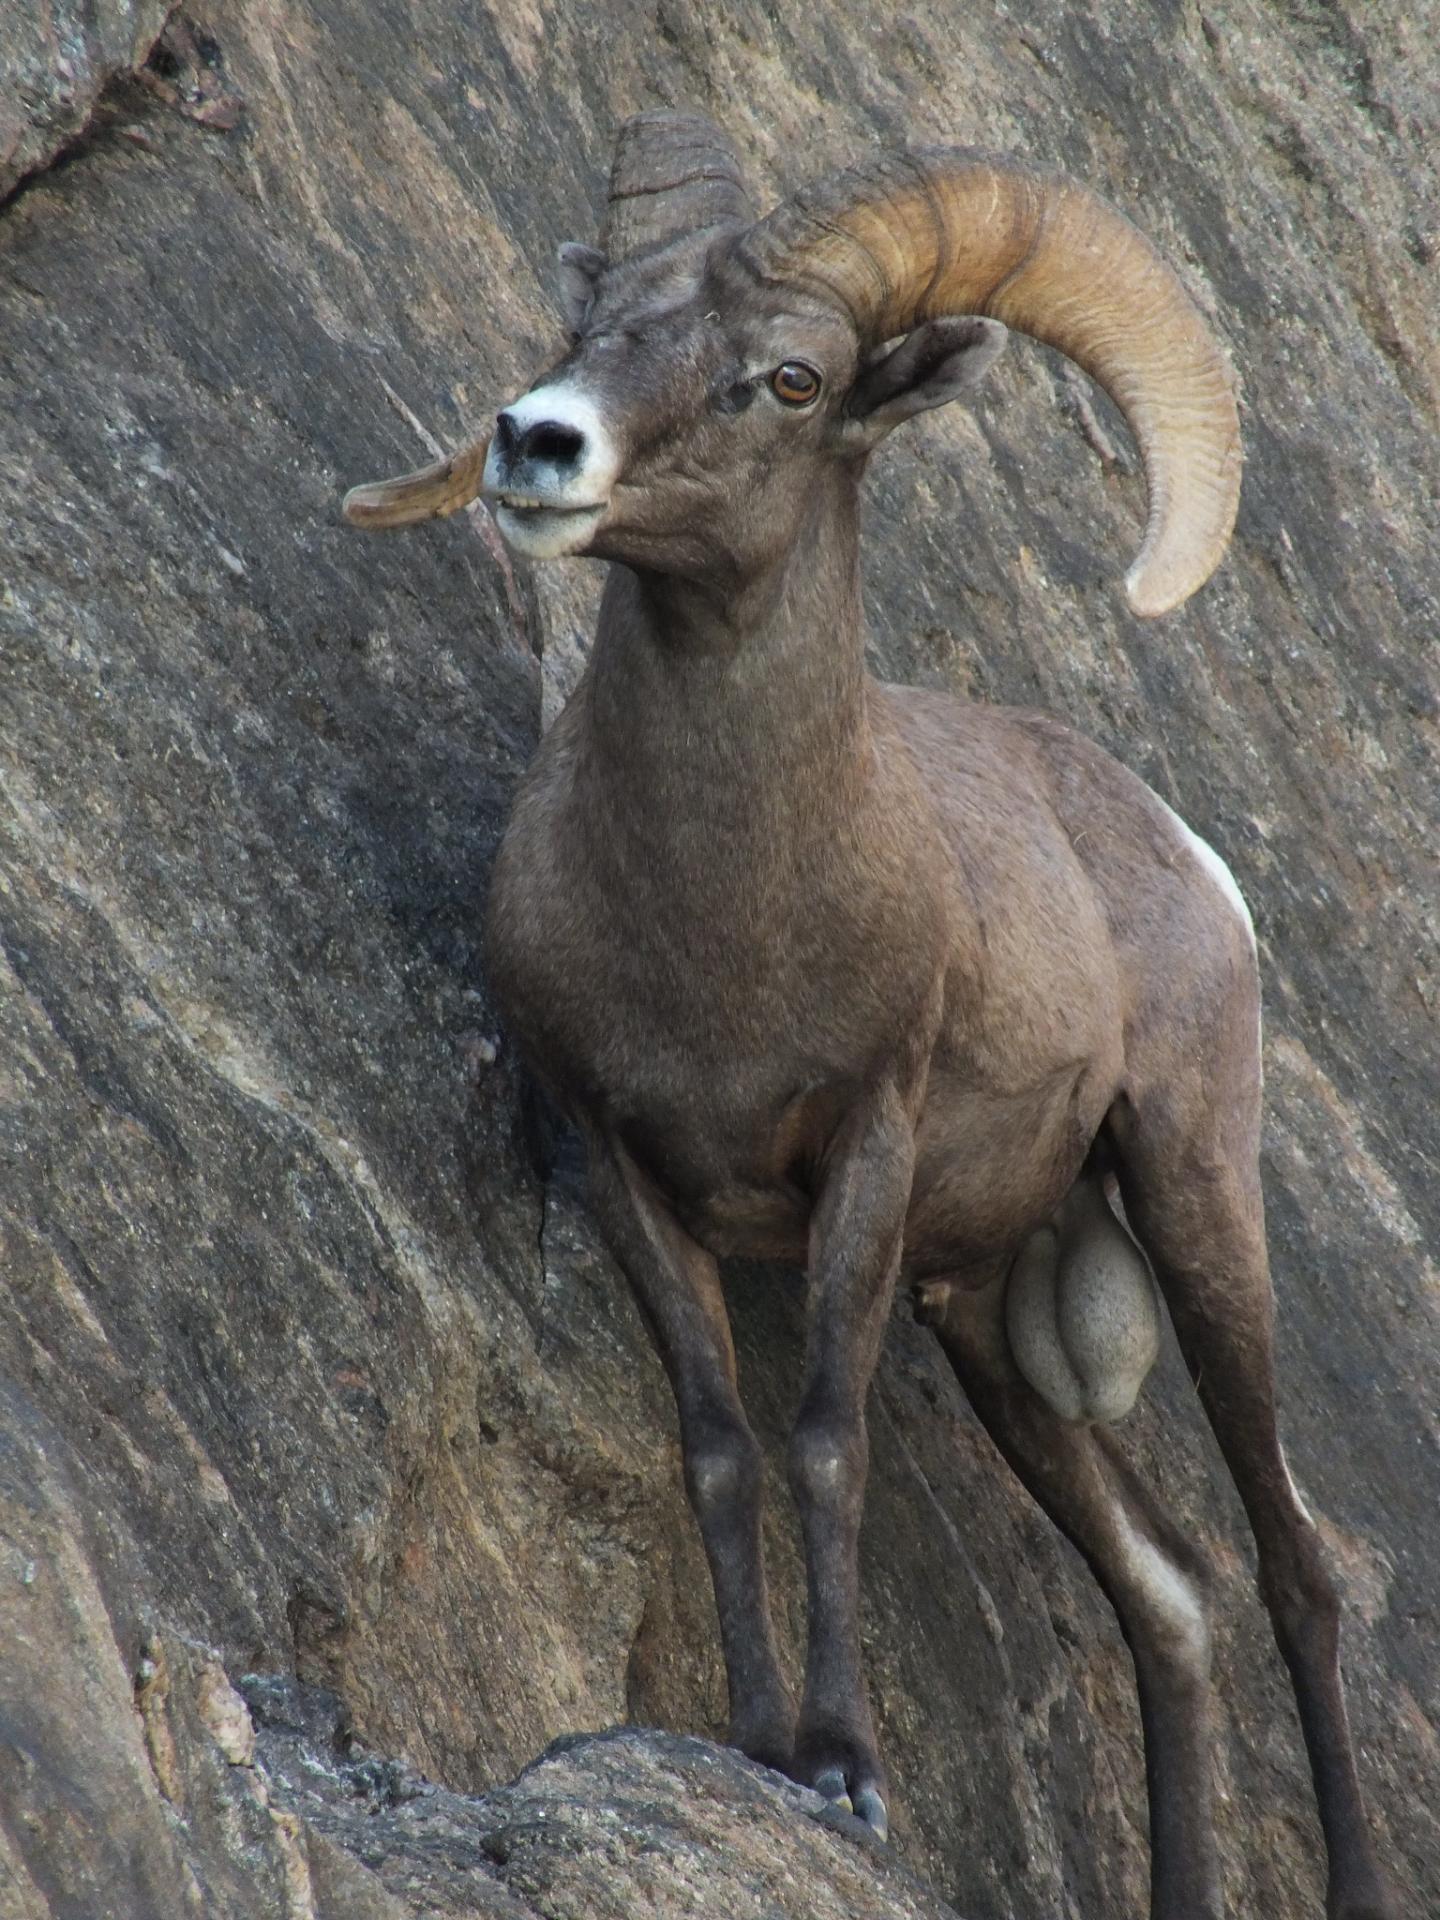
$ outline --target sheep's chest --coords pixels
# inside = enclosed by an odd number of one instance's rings
[[[831,1000],[824,1022],[806,1013],[807,993],[786,994],[773,979],[763,993],[752,978],[744,1003],[728,1012],[713,972],[684,986],[631,951],[612,969],[599,960],[588,969],[583,986],[552,996],[545,1009],[545,1033],[525,1032],[530,1052],[562,1100],[611,1131],[662,1190],[689,1231],[712,1251],[760,1257],[797,1257],[803,1253],[816,1171],[837,1126],[860,1095],[867,1066],[892,1050],[900,1036],[889,1021],[866,1025],[860,1005]]]
[[[763,943],[741,937],[723,915],[658,916],[619,902],[612,888],[601,900],[580,880],[565,888],[535,883],[533,867],[509,844],[496,872],[489,942],[492,974],[505,1014],[530,1060],[563,1105],[612,1131],[661,1188],[690,1232],[715,1251],[790,1258],[803,1253],[816,1169],[834,1132],[872,1074],[903,1044],[935,975],[923,942],[882,949],[879,969],[865,970],[820,901]]]
[[[813,1197],[835,1128],[913,1042],[940,975],[954,983],[942,1072],[948,1124],[921,1129],[926,1180],[945,1178],[956,1190],[935,1221],[947,1239],[957,1219],[983,1212],[989,1238],[1009,1225],[976,1201],[1001,1189],[1047,1193],[1069,1149],[1075,1034],[1028,1035],[1022,1072],[990,1073],[965,1028],[979,999],[960,959],[976,945],[929,807],[916,800],[903,757],[876,763],[851,815],[830,819],[811,809],[732,805],[710,828],[662,782],[640,815],[588,772],[577,701],[547,737],[523,787],[494,872],[489,935],[491,973],[507,1019],[542,1078],[570,1111],[611,1132],[644,1167],[694,1236],[714,1251],[790,1257],[803,1253]]]
[[[703,968],[683,965],[671,940],[638,923],[629,938],[587,936],[583,951],[565,942],[564,916],[529,915],[521,936],[491,940],[502,1001],[532,1060],[562,1104],[611,1131],[656,1184],[695,1240],[717,1254],[802,1260],[818,1173],[835,1130],[916,1021],[927,983],[919,969],[896,980],[861,976],[843,950],[777,943],[768,956],[715,942]],[[1094,1100],[1082,1062],[1040,1063],[1022,1086],[984,1085],[961,1056],[950,1050],[934,1072],[921,1134],[907,1258],[927,1269],[973,1264],[1014,1241],[1057,1202],[1077,1170]]]

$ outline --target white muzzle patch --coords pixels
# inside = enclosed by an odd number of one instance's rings
[[[484,495],[502,535],[517,552],[538,560],[582,552],[604,516],[620,465],[619,454],[595,404],[576,387],[564,381],[535,388],[504,410],[515,452],[501,448],[499,434],[492,441],[483,476]],[[580,437],[578,455],[562,459],[524,451],[525,436],[542,424],[567,430]]]

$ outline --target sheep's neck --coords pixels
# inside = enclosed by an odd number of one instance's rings
[[[802,539],[770,572],[723,596],[692,584],[615,568],[607,588],[582,706],[588,749],[582,758],[584,797],[608,831],[637,835],[660,857],[667,842],[687,865],[700,860],[716,882],[760,859],[772,873],[788,846],[832,837],[872,770],[854,492],[846,486],[818,504]]]

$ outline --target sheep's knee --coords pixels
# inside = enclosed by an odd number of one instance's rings
[[[867,1473],[863,1437],[849,1428],[830,1422],[811,1422],[802,1418],[792,1433],[788,1458],[789,1478],[794,1495],[801,1504],[820,1509],[846,1506],[863,1487]]]
[[[1054,1221],[1031,1235],[1015,1261],[1006,1290],[1006,1325],[1012,1353],[1023,1377],[1060,1418],[1073,1422],[1115,1421],[1131,1409],[1158,1354],[1160,1331],[1159,1295],[1144,1256],[1110,1211],[1098,1181],[1079,1181]]]
[[[737,1503],[757,1497],[762,1471],[760,1449],[753,1437],[739,1428],[706,1438],[704,1443],[687,1452],[684,1461],[687,1491],[693,1510],[700,1516],[729,1509]]]

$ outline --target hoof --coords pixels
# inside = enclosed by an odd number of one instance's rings
[[[847,1814],[853,1814],[854,1810],[844,1775],[839,1767],[828,1767],[818,1774],[813,1784],[815,1790],[828,1804]]]
[[[858,1790],[853,1797],[853,1814],[872,1830],[878,1840],[883,1843],[888,1840],[888,1814],[884,1799],[874,1787],[865,1787]]]
[[[851,1790],[841,1769],[836,1765],[822,1769],[813,1782],[814,1788],[829,1808],[852,1817],[868,1828],[876,1841],[883,1843],[889,1839],[888,1810],[880,1792],[874,1785],[863,1785]]]
[[[792,1743],[787,1740],[762,1739],[754,1741],[731,1739],[729,1744],[736,1748],[752,1761],[777,1773],[789,1776],[792,1768]]]

